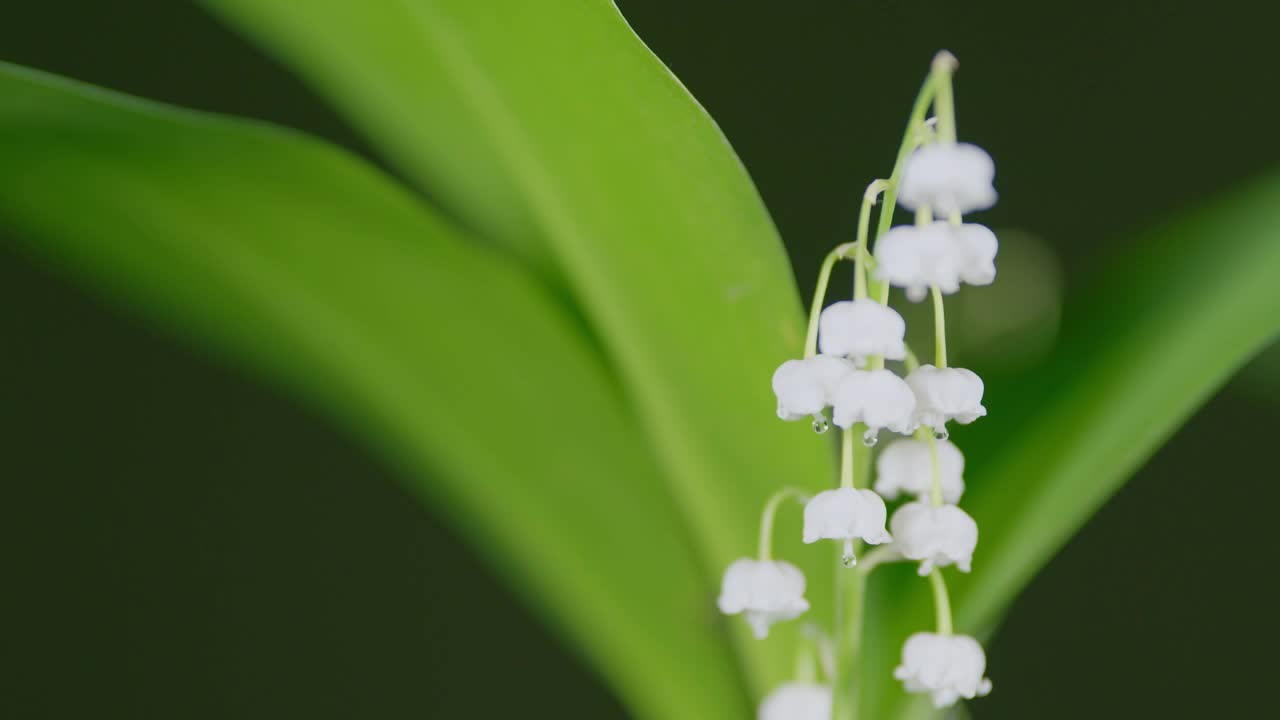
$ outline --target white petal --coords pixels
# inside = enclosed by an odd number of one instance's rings
[[[985,655],[979,643],[971,637],[962,635],[943,635],[932,633],[917,633],[908,638],[903,648],[901,665],[894,672],[895,678],[901,681],[909,692],[929,693],[937,706],[941,707],[953,704],[961,697],[970,698],[986,694],[992,688],[989,679],[983,677],[986,665]]]
[[[820,355],[803,360],[787,360],[775,372],[772,379],[772,387],[777,399],[779,417],[785,420],[798,420],[821,412],[831,403],[832,395],[846,374],[854,370],[854,366],[846,360],[829,355]]]
[[[860,539],[870,544],[878,544],[888,541],[889,535],[885,528],[886,508],[883,499],[871,490],[848,488],[839,488],[818,493],[805,505],[803,538],[805,543],[812,543],[822,539],[845,540]]]
[[[976,522],[964,511],[953,505],[932,506],[927,503],[917,501],[905,504],[896,511],[890,521],[890,530],[894,538],[894,546],[905,558],[921,561],[920,574],[925,576],[936,566],[956,565],[960,570],[968,571],[978,539],[978,528]]]
[[[810,606],[804,598],[805,580],[802,571],[785,561],[767,561],[743,558],[733,562],[727,569],[723,578],[718,604],[721,611],[727,615],[743,614],[757,636],[766,637],[770,625],[776,622],[793,619],[804,613]]]
[[[978,418],[986,415],[986,408],[981,404],[984,388],[981,378],[971,371],[961,368],[937,368],[932,365],[922,365],[908,375],[906,381],[915,395],[916,404],[914,421],[919,425],[926,426],[943,433],[946,422],[954,420],[962,424],[967,424]]]
[[[864,359],[872,355],[879,355],[891,360],[902,360],[905,356],[904,334],[906,329],[905,321],[895,310],[870,299],[837,302],[824,309],[820,317],[819,347],[824,354],[848,357],[856,360],[860,366]]]
[[[872,371],[855,370],[847,375],[836,389],[833,399],[833,422],[840,427],[846,429],[858,422],[865,423],[873,433],[886,428],[898,433],[907,434],[913,431],[916,400],[909,386],[900,378],[889,370],[881,369]]]
[[[993,186],[995,168],[991,157],[981,148],[972,144],[936,143],[919,148],[910,155],[904,165],[902,181],[899,190],[898,201],[905,208],[914,210],[923,205],[929,206],[936,214],[945,216],[953,212],[967,213],[992,207],[996,202],[997,194]]]
[[[832,709],[832,691],[829,686],[810,683],[787,683],[777,688],[762,701],[758,714],[758,720],[830,720]]]
[[[909,296],[912,300],[922,299],[927,288],[935,285],[946,295],[957,291],[968,263],[965,245],[959,239],[959,229],[945,222],[935,222],[924,226],[898,226],[890,229],[877,243],[875,254],[878,263],[876,277],[895,286],[906,288]]]
[[[955,237],[962,247],[964,259],[959,279],[968,284],[977,286],[991,284],[996,276],[995,260],[998,250],[998,241],[994,233],[987,226],[966,223],[954,228]]]
[[[886,446],[877,459],[877,478],[874,490],[887,500],[893,500],[904,494],[914,495],[923,500],[930,500],[933,483],[933,471],[931,454],[928,444],[922,441],[904,438],[896,440]],[[943,500],[949,504],[957,504],[964,491],[963,471],[964,467],[964,456],[954,444],[946,440],[936,440]]]

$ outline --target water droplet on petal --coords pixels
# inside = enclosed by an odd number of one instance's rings
[[[878,441],[878,431],[867,431],[863,436],[862,440],[864,445],[867,447],[874,447]]]
[[[949,439],[949,434],[945,428],[934,431],[934,435],[935,439],[941,441],[945,441]]]
[[[830,425],[826,417],[822,415],[816,415],[814,417],[812,426],[815,433],[820,434],[826,433],[829,429]]]

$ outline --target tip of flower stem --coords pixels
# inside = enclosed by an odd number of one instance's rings
[[[871,205],[877,205],[878,196],[888,188],[888,181],[883,179],[877,179],[868,185],[864,193],[864,199]]]
[[[934,57],[932,63],[932,67],[938,71],[953,71],[957,69],[959,65],[958,60],[950,51],[944,49],[938,52]]]

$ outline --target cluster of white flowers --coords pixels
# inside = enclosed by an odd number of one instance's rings
[[[922,425],[944,434],[947,421],[967,424],[987,414],[982,402],[984,384],[972,370],[921,365],[902,378],[885,368],[865,369],[870,356],[890,360],[905,358],[905,322],[896,311],[869,298],[835,303],[821,313],[819,343],[823,354],[784,362],[775,372],[771,383],[777,399],[778,417],[791,421],[813,416],[820,419],[826,408],[831,406],[833,423],[846,430],[859,422],[867,426],[866,439],[870,445],[883,428],[908,436]],[[874,313],[865,309],[872,306],[879,308]]]
[[[994,205],[994,162],[980,147],[955,141],[949,81],[955,58],[941,54],[925,91],[932,91],[937,121],[908,129],[908,140],[914,147],[891,180],[873,182],[864,200],[856,243],[833,250],[818,286],[823,289],[835,259],[855,261],[855,296],[823,308],[816,298],[804,358],[784,361],[771,378],[779,418],[790,421],[813,418],[815,431],[825,432],[828,407],[832,422],[844,431],[841,485],[806,498],[802,541],[834,540],[843,544],[843,565],[854,568],[858,546],[888,544],[862,572],[887,559],[916,561],[920,576],[929,576],[938,610],[938,632],[919,632],[907,639],[895,675],[909,692],[927,693],[938,708],[986,694],[992,685],[984,676],[986,661],[981,645],[972,637],[952,634],[949,602],[939,567],[969,573],[978,539],[977,522],[957,505],[964,492],[964,455],[948,438],[948,423],[968,424],[985,415],[983,380],[971,370],[947,366],[942,296],[957,292],[962,284],[989,285],[996,277],[997,238],[986,226],[963,222],[962,215]],[[765,638],[772,623],[794,619],[808,610],[804,576],[796,566],[772,559],[768,538],[762,538],[760,559],[736,559],[725,572],[719,606],[725,614],[742,614],[757,637]],[[760,705],[760,720],[829,719],[836,687],[806,681],[782,685]],[[935,364],[920,364],[905,343],[906,322],[888,303],[889,286],[901,288],[912,302],[933,295],[937,327]],[[868,215],[879,193],[896,183],[897,201],[915,213],[915,224],[888,228],[893,207],[887,203],[873,253],[869,251]],[[906,436],[886,444],[876,460],[874,490],[854,480],[852,437],[860,431],[865,445],[874,446],[883,430]],[[873,262],[880,297],[868,297],[865,265]],[[777,502],[771,499],[761,533],[770,533]],[[886,361],[902,361],[907,371],[901,375],[885,366]],[[890,516],[886,503],[905,499]]]
[[[876,250],[877,278],[903,288],[911,301],[922,301],[930,287],[937,287],[944,295],[958,292],[961,283],[989,286],[994,280],[998,243],[993,231],[982,225],[939,220],[916,225],[895,227],[878,240]],[[989,155],[979,147],[969,144],[941,142],[915,150],[904,166],[899,201],[905,208],[957,219],[963,214],[989,208],[995,203],[996,193],[993,187],[994,165]]]

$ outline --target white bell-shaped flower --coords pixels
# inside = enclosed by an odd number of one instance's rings
[[[918,572],[922,576],[928,575],[936,567],[954,565],[963,572],[969,572],[978,537],[978,527],[972,517],[955,505],[933,506],[929,503],[916,501],[904,504],[893,514],[890,523],[895,548],[907,559],[921,561]]]
[[[830,355],[818,355],[804,360],[788,360],[777,369],[772,378],[772,387],[777,398],[777,414],[782,420],[792,421],[820,413],[831,404],[835,390],[846,375],[855,369],[852,363],[844,359]]]
[[[892,228],[881,237],[876,246],[877,279],[905,289],[908,298],[914,302],[923,300],[931,286],[937,286],[943,294],[952,294],[958,291],[962,282],[974,285],[990,285],[996,276],[994,261],[998,250],[998,240],[990,229],[978,224],[953,225],[941,221],[922,226],[903,225]]]
[[[874,491],[887,500],[893,500],[904,494],[915,495],[922,501],[930,499],[933,485],[933,466],[930,448],[926,442],[913,439],[897,439],[885,448],[877,459],[877,478]],[[939,477],[943,501],[952,505],[958,502],[964,491],[963,471],[964,467],[964,457],[960,450],[952,443],[946,440],[935,440],[939,469]]]
[[[998,241],[994,233],[984,225],[967,223],[952,227],[952,232],[961,249],[963,257],[960,273],[960,280],[967,284],[977,286],[990,285],[996,277],[995,258],[998,251]]]
[[[883,499],[872,490],[849,488],[839,488],[818,493],[805,505],[803,539],[806,544],[825,539],[844,541],[844,563],[851,567],[856,561],[853,552],[853,541],[859,539],[869,544],[880,544],[893,540],[885,528],[887,511]]]
[[[743,614],[757,638],[766,638],[770,626],[774,623],[794,619],[809,609],[809,603],[804,599],[805,582],[804,573],[788,562],[742,558],[733,562],[724,574],[718,605],[722,612],[729,615]]]
[[[905,321],[898,312],[873,300],[865,298],[834,303],[823,310],[820,317],[819,348],[825,354],[851,358],[859,368],[864,366],[868,356],[879,355],[890,360],[902,360],[905,356],[904,336],[906,329]]]
[[[918,148],[906,159],[897,201],[904,207],[913,210],[926,205],[937,215],[944,216],[954,212],[964,214],[990,208],[996,203],[997,194],[993,186],[995,169],[993,160],[986,151],[975,145],[964,143],[935,143]]]
[[[938,368],[932,365],[922,365],[909,373],[905,381],[915,395],[915,424],[932,428],[939,433],[945,433],[945,424],[953,419],[962,424],[968,424],[988,413],[982,403],[984,384],[980,377],[971,371],[963,368]]]
[[[856,370],[845,376],[836,389],[833,398],[833,422],[845,430],[860,421],[869,427],[869,437],[874,438],[875,433],[884,428],[906,435],[915,430],[916,397],[904,380],[887,369],[870,370]]]
[[[966,267],[966,259],[963,247],[957,241],[953,227],[944,222],[935,222],[924,226],[903,225],[891,228],[877,242],[875,252],[877,263],[875,274],[877,279],[905,289],[908,298],[914,302],[923,300],[931,286],[937,286],[945,295],[958,292],[962,274]]]
[[[992,688],[992,682],[985,677],[986,657],[981,645],[972,637],[961,635],[945,635],[923,632],[911,635],[904,644],[901,663],[894,671],[894,677],[903,682],[906,691],[931,694],[934,707],[942,708],[954,705],[960,698],[971,699],[988,694]]]
[[[767,696],[761,703],[758,713],[758,720],[830,720],[832,711],[832,690],[830,686],[813,683],[792,682],[781,685]]]

